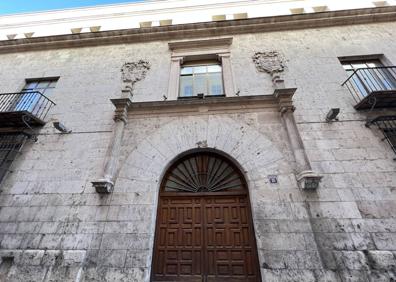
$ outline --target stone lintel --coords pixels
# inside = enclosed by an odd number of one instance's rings
[[[114,183],[112,181],[105,179],[101,179],[91,182],[92,184],[95,188],[97,193],[110,193],[112,192],[114,187]]]
[[[176,100],[155,101],[145,102],[133,102],[129,104],[128,109],[129,114],[148,114],[173,112],[176,110],[179,112],[195,112],[200,109],[201,113],[204,108],[206,111],[247,109],[279,108],[279,99],[273,94],[267,95],[254,95],[244,96],[222,97],[205,97],[201,99],[199,98],[184,98]],[[294,93],[296,89],[292,88],[283,90],[287,93]],[[288,98],[291,99],[292,95]]]
[[[198,48],[203,47],[221,47],[228,46],[232,44],[232,37],[226,37],[224,38],[209,39],[201,40],[194,40],[184,41],[172,42],[168,43],[169,49],[173,51],[175,50],[182,49]]]

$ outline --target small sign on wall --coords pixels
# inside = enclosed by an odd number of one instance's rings
[[[272,184],[277,184],[278,182],[278,180],[277,175],[268,175],[269,182]]]

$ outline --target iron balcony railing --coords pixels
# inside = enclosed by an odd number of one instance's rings
[[[31,118],[35,119],[43,123],[51,107],[56,104],[38,91],[30,91],[28,92],[8,93],[4,93],[0,94],[0,116],[8,113],[12,114],[19,113],[27,114]]]
[[[376,106],[391,106],[386,103],[381,103],[380,99],[384,99],[384,102],[394,102],[393,99],[396,99],[396,66],[389,66],[385,67],[361,68],[355,70],[342,85],[347,87],[349,91],[352,95],[356,102],[355,108],[366,108],[375,107],[377,102],[379,102]]]

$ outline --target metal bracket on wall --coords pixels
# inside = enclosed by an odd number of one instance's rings
[[[29,124],[29,122],[31,119],[32,118],[26,115],[23,115],[22,118],[23,123],[25,124],[28,129],[32,132],[30,133],[26,133],[29,135],[29,139],[34,140],[32,141],[37,142],[38,138],[37,139],[37,135],[34,130]]]

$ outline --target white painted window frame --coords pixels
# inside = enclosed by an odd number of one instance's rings
[[[167,98],[169,100],[177,100],[179,96],[179,89],[181,65],[182,65],[184,60],[191,58],[207,55],[216,55],[221,63],[224,93],[226,97],[230,97],[235,96],[236,90],[232,68],[230,47],[232,43],[232,38],[226,37],[228,38],[222,38],[190,41],[170,42],[168,47],[171,51],[171,62]]]

